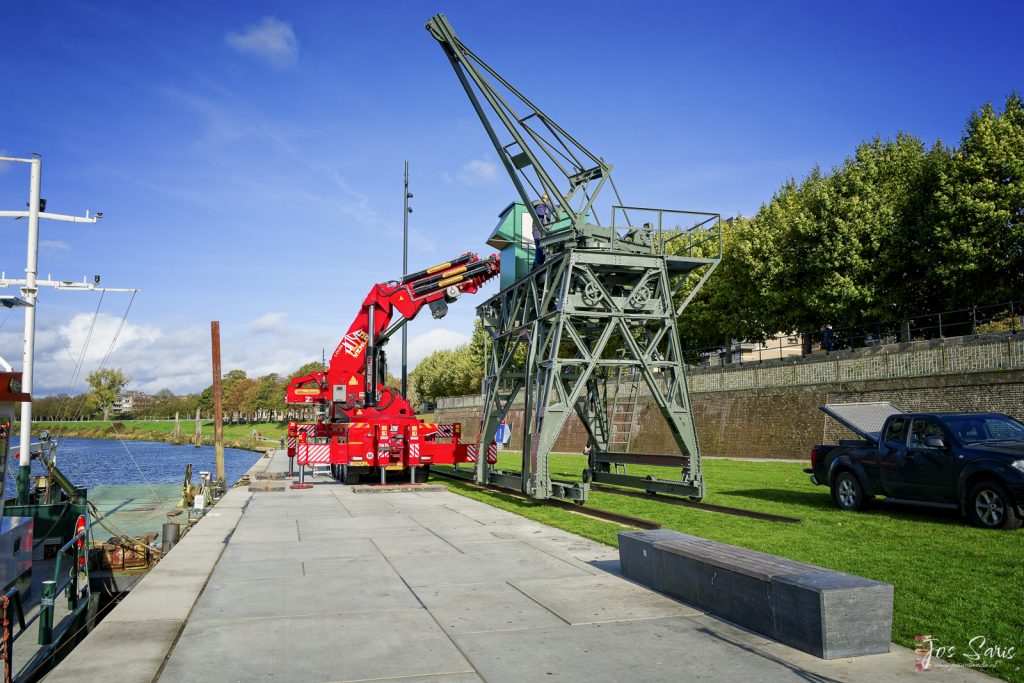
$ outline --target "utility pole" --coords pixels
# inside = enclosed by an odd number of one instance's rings
[[[81,217],[48,213],[43,210],[45,206],[41,198],[41,155],[33,154],[31,158],[0,157],[0,161],[30,163],[30,190],[28,211],[0,211],[0,217],[28,218],[28,228],[26,276],[22,290],[27,305],[25,312],[22,382],[23,392],[31,395],[33,388],[33,365],[36,319],[39,225],[40,218],[72,222],[95,223],[103,215],[99,212],[94,216]],[[28,504],[31,455],[31,437],[32,403],[27,401],[21,403],[19,462],[17,481],[17,504]]]
[[[216,480],[218,485],[222,490],[226,490],[226,482],[224,456],[222,398],[221,356],[220,341],[220,330],[219,321],[212,321],[211,326],[213,381],[214,423],[216,463]]]
[[[413,198],[413,194],[409,192],[409,162],[405,160],[404,171],[404,201],[403,224],[403,277],[408,274],[408,219],[412,209],[409,205],[409,200]],[[407,378],[408,374],[407,367],[407,326],[403,324],[402,331],[402,359],[401,382],[401,392],[403,397],[407,397],[408,393]]]

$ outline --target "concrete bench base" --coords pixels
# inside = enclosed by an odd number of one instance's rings
[[[889,652],[891,638],[893,589],[891,585],[669,530],[623,532],[619,534],[620,562],[624,575],[640,583],[790,646],[825,659]]]

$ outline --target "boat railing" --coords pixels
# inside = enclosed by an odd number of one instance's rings
[[[88,524],[83,530],[75,534],[56,554],[53,580],[43,582],[40,606],[38,641],[39,646],[52,644],[54,607],[57,598],[66,592],[68,597],[67,610],[74,614],[87,605],[90,592],[88,572],[88,546],[87,542]],[[65,581],[61,584],[61,570],[62,558],[66,555],[74,554],[74,565],[65,577]],[[79,591],[79,574],[84,574],[84,590]]]

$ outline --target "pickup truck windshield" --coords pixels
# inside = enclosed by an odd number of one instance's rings
[[[958,436],[963,443],[967,444],[988,441],[1024,441],[1024,424],[1006,416],[1000,415],[972,415],[952,417],[945,420],[951,431]]]

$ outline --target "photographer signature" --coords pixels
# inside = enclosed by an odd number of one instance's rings
[[[1014,646],[1005,646],[989,642],[986,636],[979,635],[972,638],[968,641],[966,648],[960,649],[955,645],[944,645],[932,636],[915,636],[916,645],[915,652],[915,661],[917,670],[930,670],[932,657],[943,659],[950,659],[959,655],[963,659],[969,662],[966,666],[981,668],[987,666],[987,662],[995,659],[1010,660],[1016,656],[1018,649]]]

